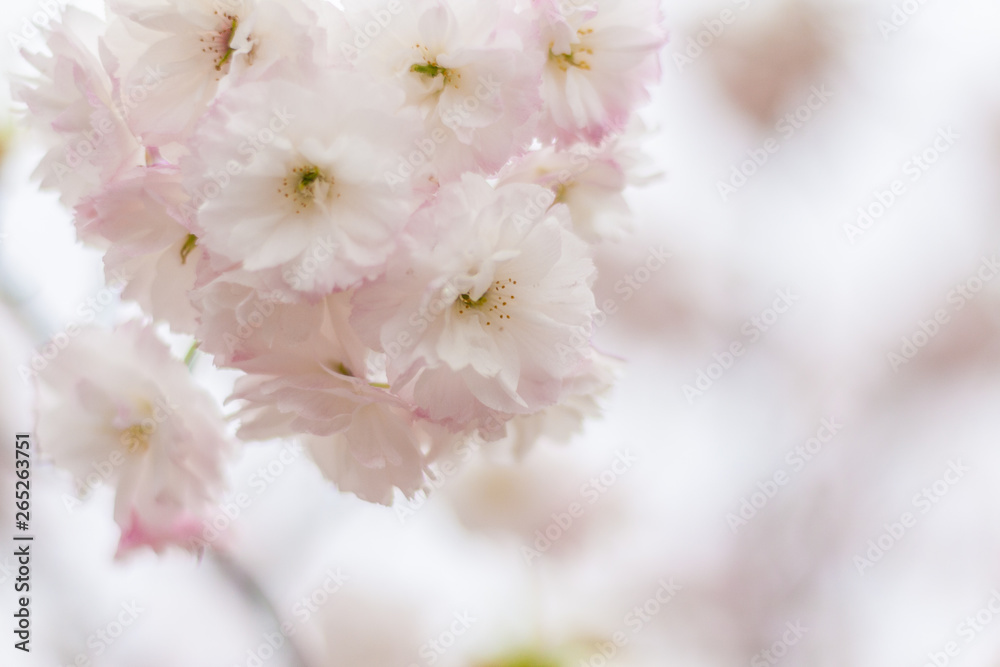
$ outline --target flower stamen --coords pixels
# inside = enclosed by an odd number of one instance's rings
[[[128,453],[144,453],[149,449],[150,443],[149,432],[142,424],[135,424],[122,431],[122,441],[128,444]]]
[[[485,304],[488,299],[488,294],[484,293],[479,299],[473,300],[469,294],[466,293],[459,296],[459,300],[466,308],[474,308]]]
[[[552,51],[554,44],[550,43],[549,55],[549,59],[555,62],[562,71],[566,71],[571,67],[575,67],[587,71],[591,69],[590,63],[583,59],[584,55],[593,56],[593,50],[582,43],[571,44],[569,53],[561,53],[557,54]],[[577,32],[580,38],[585,37],[593,33],[593,28],[581,28]]]
[[[180,250],[181,263],[184,265],[189,255],[197,246],[198,237],[193,234],[188,234]]]
[[[225,52],[216,65],[216,70],[221,71],[222,67],[230,60],[232,55],[236,51],[232,44],[238,25],[238,17],[231,17],[231,24],[226,39]]]
[[[282,186],[277,190],[285,198],[293,201],[297,213],[312,206],[317,200],[328,200],[340,197],[340,193],[335,193],[333,187],[335,183],[334,179],[316,165],[308,164],[303,166],[292,168],[290,173],[282,180]]]
[[[434,60],[429,59],[423,63],[415,63],[410,67],[410,71],[427,77],[433,80],[440,76],[443,80],[443,85],[448,85],[455,78],[460,76],[453,70],[438,65]]]
[[[321,178],[322,174],[319,168],[315,166],[311,166],[304,171],[301,175],[299,183],[296,186],[296,190],[300,193],[310,188],[315,182]]]
[[[503,330],[503,319],[510,320],[510,316],[506,309],[516,298],[512,291],[517,282],[511,278],[504,280],[496,280],[479,298],[474,300],[469,293],[459,295],[456,303],[458,315],[464,315],[467,310],[476,310],[486,317],[485,326],[492,326],[493,319],[499,318],[501,325],[499,330]]]

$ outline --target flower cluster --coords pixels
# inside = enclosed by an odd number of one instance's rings
[[[24,54],[39,74],[14,90],[47,147],[36,176],[74,210],[79,239],[103,249],[106,272],[130,277],[123,295],[175,332],[193,335],[219,366],[243,371],[233,390],[241,440],[300,437],[322,471],[341,488],[367,500],[389,504],[397,490],[410,497],[424,487],[429,464],[467,439],[533,438],[551,428],[559,433],[593,407],[592,397],[609,383],[608,360],[590,346],[595,310],[590,244],[618,233],[627,220],[623,197],[632,148],[621,137],[659,74],[659,50],[663,43],[657,0],[345,0],[343,8],[320,0],[106,0],[106,22],[70,7],[47,35],[46,52]],[[221,439],[188,429],[176,441],[221,450]],[[108,397],[109,433],[134,427]],[[51,385],[77,393],[54,371]],[[207,483],[193,470],[190,484]]]

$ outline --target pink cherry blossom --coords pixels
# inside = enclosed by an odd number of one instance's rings
[[[579,332],[588,331],[596,306],[589,286],[594,270],[584,243],[570,231],[565,206],[550,207],[552,194],[538,186],[514,184],[495,189],[480,177],[466,175],[460,182],[444,187],[434,202],[418,212],[408,229],[411,239],[381,279],[356,291],[353,323],[369,345],[389,353],[389,380],[434,419],[463,423],[493,417],[492,412],[525,414],[553,404],[558,399],[563,379],[573,373],[579,355],[565,353]]]
[[[132,322],[110,332],[94,328],[83,329],[37,377],[37,432],[40,449],[57,465],[73,474],[79,485],[99,466],[111,469],[108,482],[115,487],[114,519],[122,529],[121,552],[146,544],[158,550],[169,543],[192,547],[188,540],[223,487],[223,465],[233,449],[217,407],[209,395],[195,385],[185,365],[171,356],[167,347],[157,339],[151,328]]]
[[[105,52],[103,61],[97,57],[95,39],[85,39],[98,33],[102,26],[98,18],[69,6],[60,23],[55,23],[46,36],[47,54],[23,51],[22,56],[40,73],[37,78],[17,80],[12,86],[14,98],[27,106],[26,122],[39,135],[45,146],[46,152],[35,172],[43,189],[58,191],[63,205],[74,207],[82,197],[95,194],[123,171],[144,161],[144,150],[126,124],[123,114],[124,110],[118,81],[107,73],[114,63]],[[156,76],[155,71],[144,73],[145,77]]]
[[[391,184],[386,176],[400,153],[411,145],[416,125],[406,113],[394,113],[402,100],[398,91],[352,74],[331,72],[307,88],[285,82],[251,83],[227,91],[203,123],[192,143],[194,158],[181,164],[188,174],[187,188],[192,193],[200,239],[208,250],[241,263],[249,271],[280,268],[291,288],[317,294],[347,287],[377,275],[394,246],[394,237],[416,204],[407,183]],[[338,100],[334,105],[316,104],[317,99]]]
[[[526,47],[531,27],[503,3],[480,0],[449,2],[442,0],[418,0],[404,3],[401,13],[355,57],[360,69],[391,80],[405,92],[407,105],[419,110],[424,119],[425,137],[411,148],[421,149],[435,176],[441,181],[454,179],[464,171],[496,172],[513,155],[519,153],[531,143],[534,116],[540,109],[539,86],[543,59],[540,54]],[[372,16],[356,2],[348,6],[357,8],[349,14],[357,30]],[[422,161],[401,164],[400,174],[421,166]]]
[[[136,302],[148,319],[193,336],[216,367],[238,375],[230,395],[241,440],[298,438],[337,488],[378,504],[427,489],[429,466],[471,439],[509,443],[520,453],[540,438],[566,439],[597,407],[597,397],[612,383],[608,360],[591,346],[596,314],[590,244],[621,236],[631,223],[623,189],[638,182],[633,137],[622,135],[659,73],[657,53],[664,40],[654,0],[412,0],[376,9],[358,0],[198,0],[107,0],[107,23],[72,8],[46,33],[47,52],[23,54],[40,76],[16,83],[14,92],[46,146],[36,175],[74,211],[79,239],[102,249],[107,278],[124,282],[123,298]],[[122,460],[113,477],[122,553],[145,544],[156,550],[197,539],[207,507],[220,486],[229,443],[217,411],[146,325],[130,324],[110,334],[85,329],[39,378],[39,433],[55,463],[79,475],[104,456]]]
[[[637,104],[648,100],[647,86],[660,78],[658,54],[665,41],[658,2],[654,0],[535,0],[535,7],[541,26],[540,44],[548,55],[541,88],[546,110],[539,124],[539,133],[545,138],[557,139],[562,146],[584,141],[597,145],[607,134],[624,130]]]
[[[196,268],[203,254],[196,238],[175,219],[188,197],[181,184],[178,169],[170,167],[138,167],[97,195],[86,200],[77,207],[77,223],[83,237],[97,236],[111,243],[104,260],[108,279],[120,275],[126,282],[122,297],[136,301],[153,319],[167,321],[175,332],[193,333],[196,313],[187,294],[196,285]]]
[[[273,78],[292,79],[300,72],[314,72],[323,67],[346,66],[346,61],[329,50],[331,38],[319,20],[321,14],[332,24],[330,14],[317,3],[294,0],[182,0],[171,1],[109,0],[110,27],[105,40],[106,48],[120,61],[118,75],[129,98],[129,121],[132,128],[150,145],[163,145],[185,140],[222,88],[231,82]],[[147,71],[157,70],[159,77],[152,85],[146,79]]]

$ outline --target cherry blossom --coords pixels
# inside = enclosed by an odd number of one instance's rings
[[[187,294],[195,285],[197,274],[196,268],[203,254],[196,238],[174,218],[187,200],[176,168],[140,168],[134,170],[96,196],[86,200],[77,207],[77,222],[83,237],[97,236],[111,244],[105,256],[106,276],[123,275],[128,279],[122,297],[137,301],[154,319],[167,321],[175,332],[194,333],[196,313]]]
[[[598,408],[598,398],[612,383],[611,360],[593,348],[596,308],[591,244],[624,235],[631,223],[624,190],[639,183],[635,110],[659,73],[660,13],[653,0],[391,1],[377,8],[358,0],[136,0],[106,0],[105,21],[71,8],[46,33],[46,50],[22,54],[38,75],[18,80],[12,92],[46,150],[35,175],[74,212],[78,238],[102,251],[106,276],[125,283],[122,298],[136,302],[146,319],[108,333],[86,329],[38,377],[39,437],[54,462],[80,476],[96,461],[115,456],[116,520],[123,530],[119,550],[196,543],[207,506],[220,488],[230,445],[218,406],[195,383],[197,374],[226,370],[227,406],[239,440],[298,439],[323,474],[342,491],[382,505],[426,491],[438,461],[472,441],[524,453],[538,439],[567,440]],[[191,374],[152,333],[154,323],[209,358]]]
[[[184,364],[170,356],[169,349],[157,339],[152,329],[132,321],[110,333],[93,327],[79,331],[70,344],[37,375],[37,434],[40,447],[55,464],[73,474],[79,485],[100,466],[112,469],[108,482],[115,487],[114,519],[122,529],[120,552],[146,544],[160,551],[167,543],[190,547],[190,538],[200,531],[201,521],[224,485],[223,466],[233,449],[220,414],[211,397],[194,383]]]
[[[420,110],[426,127],[425,153],[437,179],[452,180],[464,171],[496,172],[512,155],[519,153],[531,143],[534,116],[540,109],[539,87],[542,62],[541,54],[526,48],[526,37],[531,28],[505,4],[481,0],[454,2],[439,0],[419,0],[404,3],[400,14],[356,56],[359,67],[380,77],[390,78],[405,92],[407,105]],[[353,23],[359,27],[371,18],[359,3],[351,3]]]
[[[182,165],[189,175],[188,188],[192,193],[200,239],[209,250],[241,263],[249,271],[280,267],[291,287],[308,292],[322,292],[351,286],[364,278],[376,277],[394,246],[393,238],[415,206],[407,184],[390,184],[385,176],[399,154],[411,144],[414,125],[405,113],[394,114],[401,101],[399,91],[348,73],[331,73],[307,88],[281,81],[248,84],[228,91],[206,118],[193,141],[195,156]],[[326,107],[315,102],[323,97],[340,102]],[[317,270],[303,271],[309,260],[320,262]]]
[[[43,140],[46,152],[35,172],[43,189],[59,191],[61,203],[67,206],[75,206],[82,197],[94,194],[124,171],[143,162],[145,152],[123,118],[124,107],[118,81],[108,74],[113,62],[105,51],[100,59],[92,43],[101,26],[97,18],[74,7],[68,7],[60,23],[56,23],[46,35],[48,54],[23,51],[22,55],[38,73],[38,77],[21,79],[12,85],[13,96],[26,106],[25,121]],[[137,77],[150,86],[161,74],[155,68],[137,72]]]
[[[546,111],[539,125],[539,133],[566,146],[581,140],[596,145],[609,134],[624,130],[637,104],[648,99],[647,86],[658,79],[660,72],[658,53],[665,41],[660,26],[659,3],[654,0],[600,0],[572,2],[567,0],[534,0],[541,26],[541,44],[548,54],[541,87]]]
[[[596,307],[590,287],[594,269],[585,244],[570,231],[565,206],[550,207],[552,195],[542,187],[516,184],[493,189],[483,178],[467,175],[459,182],[443,188],[434,203],[419,211],[408,229],[411,239],[383,277],[355,293],[356,316],[351,320],[371,346],[389,353],[389,380],[422,407],[432,419],[462,422],[487,419],[491,412],[528,414],[556,402],[563,380],[575,369],[575,355],[558,355],[557,347],[571,344],[574,335],[589,328]]]

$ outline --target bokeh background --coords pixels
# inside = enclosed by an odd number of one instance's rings
[[[598,345],[625,362],[601,418],[566,445],[541,442],[520,460],[485,447],[440,480],[427,502],[382,509],[338,493],[294,446],[279,442],[248,446],[232,474],[233,491],[248,501],[220,505],[218,549],[200,560],[182,552],[113,559],[118,536],[106,488],[78,503],[67,475],[41,463],[33,469],[33,651],[27,656],[11,650],[14,562],[8,528],[0,530],[0,664],[54,667],[488,667],[845,666],[1000,665],[1000,272],[1000,145],[1000,4],[993,0],[664,0],[670,42],[663,53],[663,77],[644,113],[654,183],[627,192],[636,220],[634,235],[599,250],[598,302],[613,301],[617,310],[597,332]],[[8,113],[0,201],[0,439],[0,524],[12,526],[13,433],[32,429],[30,390],[15,371],[36,345],[77,317],[79,305],[103,290],[100,256],[77,245],[68,213],[29,179],[40,153]],[[0,63],[7,72],[25,67],[9,43],[42,4],[20,0],[0,7]],[[222,396],[229,379],[203,358],[194,371]],[[113,325],[137,312],[117,303],[101,310],[98,321]],[[649,271],[651,253],[670,255],[664,265]]]

